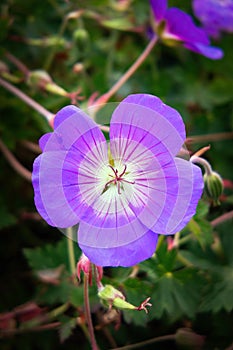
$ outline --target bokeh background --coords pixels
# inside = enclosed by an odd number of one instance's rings
[[[133,311],[124,311],[121,315],[121,324],[117,324],[119,315],[112,313],[106,322],[106,313],[97,296],[95,284],[91,289],[91,302],[97,341],[101,349],[110,349],[146,340],[150,338],[177,334],[170,339],[149,345],[141,345],[140,349],[200,349],[232,349],[233,322],[232,318],[233,300],[233,238],[232,219],[215,226],[214,220],[233,209],[233,45],[232,35],[224,33],[213,44],[222,48],[224,52],[223,60],[213,61],[180,47],[169,47],[158,43],[142,65],[114,96],[110,101],[117,102],[132,93],[147,93],[154,94],[179,111],[185,121],[188,138],[187,147],[192,152],[210,144],[210,149],[204,156],[224,180],[225,187],[220,206],[215,206],[205,198],[201,201],[195,218],[181,233],[181,243],[179,248],[169,249],[167,240],[161,239],[155,256],[139,265],[136,271],[132,268],[105,269],[104,282],[111,284],[123,291],[129,301],[137,305],[147,296],[151,296],[153,306],[148,315]],[[45,118],[19,98],[0,85],[0,136],[1,140],[0,169],[1,194],[0,199],[0,346],[3,350],[51,349],[91,349],[85,334],[82,283],[75,285],[71,276],[66,237],[58,230],[47,225],[36,212],[33,199],[33,190],[29,179],[22,176],[11,166],[9,152],[30,172],[35,158],[40,151],[37,146],[40,135],[52,130]],[[0,5],[0,76],[39,103],[54,114],[63,106],[74,103],[85,109],[97,97],[107,92],[137,58],[148,44],[147,29],[151,19],[149,2],[137,0],[100,0],[74,1],[52,0],[36,1],[3,0]],[[179,0],[168,2],[192,14],[191,1]],[[76,262],[81,253],[76,243],[74,247]]]

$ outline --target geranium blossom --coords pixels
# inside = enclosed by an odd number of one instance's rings
[[[193,0],[193,9],[195,14],[199,19],[202,23],[206,32],[211,36],[217,38],[220,36],[220,32],[223,31],[229,32],[233,32],[233,0]]]
[[[155,30],[160,37],[164,40],[170,43],[176,41],[181,43],[186,48],[190,50],[203,55],[211,59],[218,59],[222,58],[223,54],[222,50],[218,48],[210,46],[210,41],[207,35],[203,29],[197,27],[194,23],[191,16],[177,8],[167,8],[167,0],[150,0],[150,2],[155,21]],[[206,1],[203,0],[202,4]]]
[[[65,107],[57,113],[54,123],[55,131],[41,137],[40,143],[43,153],[34,161],[33,176],[33,183],[35,194],[35,204],[40,214],[50,225],[65,228],[79,223],[77,239],[81,249],[92,262],[100,266],[130,266],[150,257],[155,252],[158,234],[171,235],[182,229],[194,214],[203,188],[202,174],[199,167],[186,160],[176,157],[186,137],[184,124],[178,112],[165,104],[158,98],[148,94],[137,94],[129,96],[119,104],[113,113],[110,125],[110,140],[108,144],[97,124],[81,110],[73,105]]]

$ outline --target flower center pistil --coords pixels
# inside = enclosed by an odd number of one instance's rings
[[[111,185],[112,184],[117,186],[117,190],[118,194],[121,194],[121,183],[123,182],[131,184],[133,184],[136,182],[134,181],[130,181],[124,178],[124,175],[126,175],[126,171],[127,167],[125,164],[124,167],[123,171],[119,174],[118,169],[114,169],[114,167],[110,165],[109,166],[113,173],[107,175],[112,178],[112,179],[108,181],[105,185],[103,192],[104,192],[108,189],[109,185]]]

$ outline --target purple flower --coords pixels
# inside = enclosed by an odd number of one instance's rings
[[[35,204],[40,214],[50,225],[65,228],[79,223],[78,232],[78,243],[85,255],[95,264],[101,266],[131,266],[152,256],[156,247],[158,234],[171,235],[182,229],[194,214],[203,188],[202,174],[199,168],[188,161],[176,157],[186,137],[184,125],[178,112],[165,104],[158,98],[148,94],[138,94],[129,96],[120,103],[113,113],[110,126],[110,139],[109,144],[96,123],[79,108],[72,106],[65,107],[57,113],[54,124],[55,131],[41,137],[40,143],[43,153],[34,161],[33,176],[33,183],[35,194]]]
[[[161,38],[169,43],[173,42],[181,42],[184,47],[190,50],[205,56],[211,59],[218,59],[222,58],[223,54],[222,50],[218,48],[210,46],[210,41],[207,35],[203,29],[197,27],[194,23],[191,16],[177,8],[167,8],[167,0],[150,0],[152,10],[155,20],[155,30]],[[207,0],[203,0],[202,3],[206,1]]]
[[[233,32],[233,0],[193,0],[193,9],[196,16],[202,23],[206,32],[211,36],[215,38],[219,37],[221,31]]]

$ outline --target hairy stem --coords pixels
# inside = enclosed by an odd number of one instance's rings
[[[206,174],[209,175],[213,174],[212,173],[212,168],[208,161],[207,162],[204,158],[198,157],[195,155],[193,155],[190,159],[191,162],[203,166],[204,169]]]
[[[70,227],[66,229],[67,236],[67,243],[68,255],[69,259],[70,271],[73,277],[73,281],[76,285],[77,284],[76,275],[76,263],[74,249],[74,244],[72,237],[73,233],[72,231],[72,227]]]
[[[148,340],[133,344],[121,347],[115,348],[112,350],[129,350],[138,348],[142,348],[142,346],[144,346],[158,342],[171,340],[175,340],[176,335],[174,334],[170,334],[172,335],[166,335],[158,337],[153,338]]]
[[[38,112],[40,114],[45,117],[48,122],[51,123],[54,117],[54,115],[38,103],[24,93],[20,90],[8,82],[1,78],[0,79],[0,85],[2,86],[23,101],[28,105]]]
[[[197,135],[189,137],[186,139],[185,143],[188,144],[203,142],[218,141],[233,139],[233,132],[224,132],[220,133],[215,133],[203,135]]]
[[[109,91],[100,97],[96,100],[95,105],[103,104],[107,102],[125,83],[135,72],[145,60],[148,56],[157,42],[158,38],[157,36],[154,36],[145,49],[137,59],[132,65],[125,73],[112,87]],[[98,110],[98,106],[97,109],[95,110]]]
[[[214,227],[215,227],[229,220],[233,219],[233,210],[229,212],[222,215],[215,219],[211,221],[211,225]]]
[[[23,166],[21,164],[4,144],[0,138],[0,150],[3,154],[9,163],[16,172],[28,181],[32,182],[31,181],[31,172],[28,170]]]
[[[5,55],[7,59],[15,65],[25,76],[27,78],[30,72],[28,68],[27,69],[26,65],[13,55],[11,53],[7,52]]]
[[[98,346],[96,342],[93,325],[91,315],[90,305],[89,300],[89,281],[88,274],[84,274],[84,297],[85,313],[86,321],[88,326],[90,337],[90,341],[92,348],[92,350],[99,350]]]
[[[0,79],[0,85],[2,86],[13,94],[15,95],[35,110],[40,114],[45,117],[45,118],[52,127],[54,116],[54,114],[45,109],[45,108],[28,96],[20,90],[5,80],[1,78]],[[97,125],[101,128],[100,129],[106,132],[109,132],[109,127],[101,125]]]

